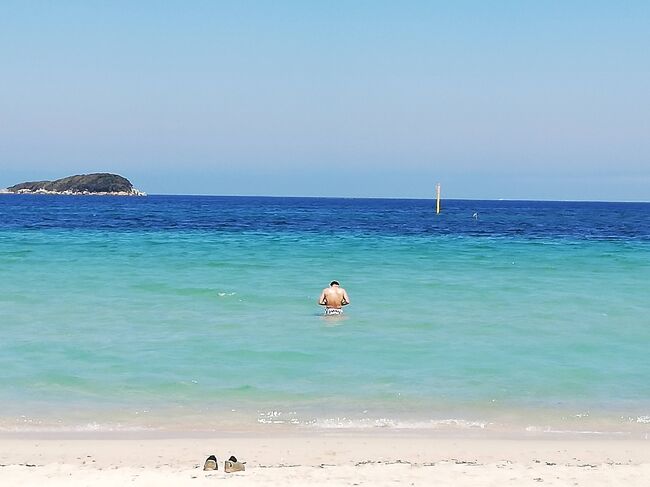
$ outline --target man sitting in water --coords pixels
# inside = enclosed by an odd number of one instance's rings
[[[350,304],[350,300],[345,289],[341,287],[338,281],[335,280],[330,283],[330,287],[323,290],[318,302],[319,305],[325,306],[325,315],[330,316],[343,314],[342,306]]]

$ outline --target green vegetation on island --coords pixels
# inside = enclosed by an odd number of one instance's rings
[[[26,182],[14,185],[6,189],[6,192],[21,194],[54,194],[77,195],[113,195],[136,196],[145,196],[145,194],[133,187],[132,183],[127,179],[119,175],[107,173],[93,173],[95,174],[77,175],[71,176],[52,181],[46,181]]]

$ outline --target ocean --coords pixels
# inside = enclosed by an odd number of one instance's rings
[[[442,213],[436,216],[434,200],[176,196],[123,197],[26,195],[0,195],[0,431],[214,431],[265,428],[309,429],[382,428],[536,434],[575,433],[647,437],[650,428],[650,203],[619,203],[443,200]],[[342,318],[325,318],[316,302],[322,289],[335,278],[347,289],[351,302]]]

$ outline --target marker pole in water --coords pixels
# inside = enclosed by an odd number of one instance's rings
[[[436,214],[439,214],[440,212],[440,193],[441,189],[440,187],[440,183],[437,183],[435,189],[436,187]]]

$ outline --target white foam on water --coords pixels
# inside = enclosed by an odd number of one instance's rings
[[[129,425],[91,422],[89,423],[72,425],[60,424],[38,424],[41,422],[26,422],[22,424],[4,425],[0,425],[0,432],[11,433],[73,433],[96,432],[136,432],[155,431],[159,428]]]
[[[257,423],[262,424],[273,424],[296,425],[318,429],[367,429],[376,428],[399,429],[408,429],[412,430],[421,429],[486,429],[492,422],[469,420],[454,418],[429,420],[401,420],[385,417],[377,417],[373,418],[365,417],[361,418],[355,417],[339,416],[327,418],[299,418],[297,411],[268,410],[270,411],[258,411]],[[362,412],[367,415],[367,410]]]
[[[630,435],[630,432],[618,431],[605,431],[583,430],[556,429],[548,426],[543,427],[539,426],[527,426],[525,429],[526,432],[533,433],[556,434],[561,435]]]
[[[260,424],[300,424],[300,420],[295,417],[296,413],[292,411],[285,413],[280,411],[272,410],[273,411],[259,412],[258,415],[257,422]]]
[[[308,426],[325,429],[359,429],[382,428],[411,430],[430,429],[460,429],[464,430],[471,429],[486,429],[491,423],[484,421],[475,421],[450,418],[451,419],[420,421],[404,421],[387,418],[371,418],[355,419],[343,417],[339,418],[318,419],[311,422]]]

